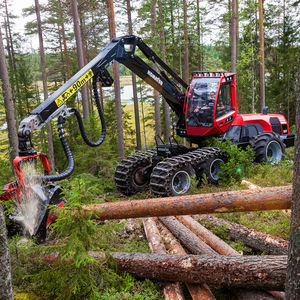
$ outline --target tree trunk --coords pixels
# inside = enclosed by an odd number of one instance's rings
[[[161,222],[173,233],[175,237],[181,241],[181,242],[191,253],[196,254],[209,254],[213,255],[217,254],[214,250],[205,243],[195,234],[181,223],[174,217],[160,217],[159,220]]]
[[[158,0],[159,17],[160,35],[160,43],[162,59],[165,63],[166,61],[166,55],[165,42],[164,23],[164,16],[163,12],[162,1]],[[165,99],[163,100],[164,104],[164,108],[165,126],[165,141],[167,142],[170,140],[171,136],[171,126],[170,109],[168,104]]]
[[[175,255],[153,254],[131,253],[111,253],[119,269],[130,273],[136,276],[159,280],[163,280],[196,283],[205,283],[217,286],[222,286],[240,288],[251,288],[266,289],[283,290],[286,276],[287,260],[287,256],[247,256],[193,255]]]
[[[288,266],[286,284],[286,293],[287,299],[295,299],[295,300],[300,298],[300,259],[299,261],[300,253],[300,204],[299,206],[300,198],[299,199],[300,191],[300,126],[300,49],[299,51],[299,58],[298,81],[297,101],[296,108],[296,137],[294,154],[295,154],[293,185],[292,208],[290,230],[290,234],[288,254]]]
[[[123,124],[122,117],[122,110],[120,90],[120,85],[119,66],[118,62],[115,61],[113,64],[114,89],[115,96],[116,114],[117,126],[118,146],[118,150],[119,160],[123,159],[125,155],[124,146]],[[114,5],[113,0],[107,0],[107,11],[108,15],[109,25],[110,38],[112,39],[116,37],[115,20],[114,9]]]
[[[64,19],[62,11],[61,2],[61,0],[58,0],[59,15],[61,20],[61,28],[63,44],[64,58],[65,66],[68,80],[70,77],[71,79],[70,64],[68,52],[68,48],[67,47],[65,30]]]
[[[77,54],[78,65],[79,69],[83,68],[85,64],[84,63],[83,44],[82,42],[80,26],[79,22],[79,18],[77,0],[73,0],[71,1],[72,7],[72,13],[74,25],[74,30],[76,42]],[[89,117],[89,109],[88,96],[87,87],[85,84],[81,89],[82,100],[83,116],[85,119]]]
[[[154,89],[153,91],[154,95],[154,103],[155,123],[155,135],[157,136],[161,136],[161,127],[160,108],[160,96],[157,90]],[[156,0],[151,0],[151,34],[155,41],[156,33]],[[156,65],[153,64],[153,68],[157,73],[158,71]],[[153,48],[155,48],[154,46],[153,44]]]
[[[239,240],[243,242],[247,245],[254,249],[266,252],[269,254],[278,255],[286,255],[288,248],[288,242],[284,239],[251,229],[239,224],[232,223],[226,220],[221,219],[211,216],[202,215],[204,216],[199,216],[200,220],[204,220],[209,222],[209,226],[216,227],[224,226],[227,231],[228,237],[233,240]]]
[[[131,71],[132,81],[133,92],[134,110],[135,122],[136,136],[137,150],[142,150],[141,139],[140,121],[139,114],[139,110],[138,101],[137,90],[136,75],[132,72]],[[127,9],[128,29],[128,34],[131,35],[133,34],[132,24],[131,11],[132,9],[130,0],[126,0]]]
[[[157,225],[163,239],[164,243],[168,249],[171,255],[172,254],[186,254],[186,252],[179,242],[176,239],[170,231],[160,222],[158,222]],[[205,284],[199,285],[188,283],[186,285],[193,299],[193,300],[202,299],[211,300],[215,300],[214,296],[207,285]]]
[[[152,218],[144,218],[143,220],[143,224],[145,232],[149,245],[150,248],[153,253],[162,254],[166,254],[166,250],[163,243],[161,236],[156,225],[156,219]],[[163,288],[163,292],[165,297],[165,299],[170,299],[179,300],[184,299],[183,293],[180,287],[179,283],[166,283]]]
[[[8,130],[8,137],[10,149],[10,158],[11,162],[18,154],[18,139],[15,120],[15,116],[13,104],[11,91],[8,73],[6,63],[4,48],[1,29],[0,27],[0,77],[2,82],[2,86],[4,97],[4,101],[6,118]],[[14,173],[13,165],[12,167],[12,173]]]
[[[37,27],[39,39],[40,56],[41,62],[42,77],[43,85],[44,100],[46,100],[48,97],[47,79],[46,68],[45,54],[44,49],[43,40],[41,23],[40,10],[39,1],[35,0],[35,9],[37,20]],[[47,132],[48,148],[48,153],[50,166],[53,171],[55,168],[54,153],[53,140],[51,122],[48,122],[46,125]]]
[[[202,63],[201,52],[201,24],[200,9],[200,5],[199,0],[197,0],[197,9],[196,13],[197,29],[197,43],[198,49],[197,62],[198,70],[202,70],[202,66],[201,61]]]
[[[218,253],[224,255],[238,255],[240,254],[221,239],[215,235],[210,231],[203,226],[201,225],[191,217],[189,216],[177,216],[177,219],[193,232],[195,234],[199,237],[208,245]]]
[[[13,300],[14,298],[13,294],[13,290],[11,278],[11,273],[10,260],[9,247],[7,239],[7,234],[6,225],[4,217],[2,204],[0,201],[0,300]],[[1,41],[3,39],[1,38],[0,38]]]
[[[260,50],[260,94],[261,112],[265,106],[265,73],[264,54],[264,34],[263,15],[263,0],[259,0],[259,30]]]
[[[184,71],[185,77],[185,81],[188,85],[189,83],[189,45],[188,37],[187,22],[187,7],[186,0],[183,0],[184,12],[184,50],[184,61],[185,73]]]
[[[84,210],[95,211],[93,217],[100,220],[115,219],[155,216],[165,216],[184,215],[199,214],[222,213],[248,211],[255,211],[281,209],[289,209],[291,205],[292,186],[283,187],[263,188],[258,191],[249,190],[224,192],[207,194],[189,195],[177,197],[161,198],[156,198],[144,200],[121,201],[117,203],[106,203],[82,206]]]
[[[237,33],[237,19],[236,12],[237,0],[232,0],[232,5],[231,14],[232,12],[231,19],[231,72],[236,73],[237,54],[237,45],[236,41]]]
[[[186,226],[194,233],[199,237],[219,254],[223,255],[227,255],[240,256],[241,254],[228,245],[228,244],[201,225],[190,216],[177,216],[178,221],[179,220]],[[248,300],[265,299],[273,299],[271,295],[275,297],[275,299],[285,299],[279,292],[269,291],[267,292],[255,290],[251,291],[248,291],[244,289],[236,289],[231,291],[239,298]]]

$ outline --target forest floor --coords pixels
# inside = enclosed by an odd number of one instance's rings
[[[84,261],[80,267],[65,261],[65,259],[53,266],[31,259],[28,253],[47,253],[55,251],[61,252],[63,257],[70,257],[70,253],[76,257],[76,250],[83,251],[87,242],[89,249],[107,253],[112,252],[136,252],[151,253],[143,228],[142,219],[136,219],[103,221],[95,223],[96,227],[90,228],[91,224],[83,223],[79,226],[80,230],[85,231],[85,237],[74,237],[74,233],[78,235],[78,219],[72,223],[68,217],[60,221],[56,228],[52,228],[44,245],[37,246],[32,242],[21,237],[10,239],[12,261],[12,265],[16,299],[135,299],[139,300],[146,299],[152,300],[163,299],[161,284],[154,281],[137,279],[130,275],[120,273],[110,261],[96,267],[90,262]],[[81,174],[69,181],[66,186],[66,192],[70,198],[75,197],[77,202],[88,204],[93,203],[153,198],[150,191],[127,197],[117,192],[113,187],[105,193],[100,194],[100,180],[88,174]],[[219,214],[215,216],[261,231],[287,239],[289,235],[289,224],[290,210],[279,211]],[[278,165],[263,164],[254,166],[250,176],[245,179],[261,187],[287,185],[292,184],[292,169],[293,165],[292,158],[293,149],[288,149],[289,158]],[[190,194],[197,194],[248,189],[246,185],[242,184],[217,186],[205,184],[200,187],[194,181]],[[215,233],[240,253],[245,255],[262,254],[253,250],[241,242],[231,241],[224,230],[216,230]],[[225,288],[210,287],[217,299],[237,299]],[[92,298],[86,295],[93,292],[87,287],[92,287],[98,289]],[[186,299],[191,299],[186,288],[182,286]],[[73,239],[72,243],[79,248],[74,249],[67,242]],[[86,242],[86,235],[90,235],[90,240]],[[67,252],[61,250],[70,247]],[[77,277],[80,273],[82,278]]]

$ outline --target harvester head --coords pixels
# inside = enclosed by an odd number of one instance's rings
[[[37,171],[38,166],[37,162],[37,158],[40,159],[42,166],[44,175],[50,175],[50,168],[48,160],[44,153],[37,153],[36,155],[28,156],[19,156],[14,159],[13,164],[17,179],[13,182],[5,185],[3,189],[4,193],[0,197],[0,201],[5,202],[13,199],[13,211],[7,209],[6,214],[9,220],[8,230],[9,235],[12,235],[16,233],[22,233],[32,236],[36,236],[39,242],[45,239],[46,229],[51,224],[51,214],[48,207],[49,204],[61,207],[65,202],[61,196],[61,190],[59,186],[51,182],[44,182],[41,175]]]

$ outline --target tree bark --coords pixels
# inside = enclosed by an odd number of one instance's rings
[[[134,110],[135,122],[136,136],[137,150],[142,150],[141,139],[140,121],[139,114],[139,110],[138,101],[137,90],[136,75],[132,72],[131,71],[132,80],[133,94]],[[126,0],[127,11],[128,27],[128,34],[131,35],[133,34],[132,24],[131,11],[132,9],[130,0]]]
[[[177,216],[177,219],[181,221],[187,227],[204,241],[219,254],[223,255],[227,255],[240,256],[241,254],[235,250],[226,243],[211,232],[201,225],[190,216]],[[239,298],[250,300],[263,299],[267,300],[268,299],[273,299],[273,295],[277,300],[281,299],[284,300],[284,298],[279,292],[275,291],[271,291],[265,292],[256,290],[248,291],[244,289],[236,289],[231,291]]]
[[[171,255],[172,254],[186,254],[186,252],[179,242],[176,239],[170,231],[160,222],[158,222],[157,225],[160,232],[163,240]],[[193,300],[202,299],[210,300],[214,300],[216,299],[207,285],[207,284],[198,285],[196,284],[187,283],[186,285],[193,299]]]
[[[299,197],[300,193],[300,49],[299,52],[299,58],[298,81],[297,101],[296,108],[296,133],[295,148],[294,152],[295,156],[294,167],[293,186],[292,207],[291,216],[290,233],[288,255],[288,266],[286,284],[286,293],[287,299],[295,299],[295,300],[300,298],[300,259],[299,261],[300,253],[300,207],[299,203],[300,199]]]
[[[202,215],[204,216],[199,216],[200,220],[204,220],[209,222],[210,226],[214,227],[221,226],[225,227],[228,231],[227,232],[229,238],[233,240],[239,240],[243,242],[247,245],[254,249],[266,252],[269,254],[278,255],[286,255],[288,248],[288,242],[284,239],[261,232],[251,229],[239,224],[232,223],[226,220],[220,219],[212,216],[208,216]]]
[[[232,12],[231,19],[231,72],[236,73],[237,54],[237,39],[236,41],[237,33],[237,17],[236,13],[237,9],[237,0],[232,0],[232,5],[231,14]]]
[[[3,211],[2,203],[0,201],[0,300],[13,300],[14,298],[13,294],[13,290],[11,278],[10,255],[9,251],[9,247],[7,239],[6,223],[5,222]]]
[[[77,0],[72,0],[71,3],[73,20],[74,24],[74,30],[76,42],[77,56],[79,70],[83,68],[85,64],[84,63],[83,44],[82,42],[80,26],[79,22],[79,18]],[[88,96],[87,87],[85,84],[81,89],[82,100],[83,116],[86,120],[89,116],[89,109]]]
[[[265,72],[264,53],[264,34],[263,15],[263,0],[258,0],[259,4],[259,30],[260,50],[260,97],[261,109],[261,113],[265,105]]]
[[[187,26],[187,7],[186,0],[183,0],[184,12],[184,50],[184,61],[185,73],[184,71],[185,77],[185,81],[188,85],[189,83],[189,45],[188,35]]]
[[[155,123],[155,135],[161,137],[162,132],[161,131],[161,127],[160,108],[160,96],[157,90],[155,89],[153,90],[154,96],[154,103]],[[155,41],[156,33],[156,0],[151,0],[151,34]],[[158,72],[156,65],[153,64],[153,69]],[[155,48],[154,46],[153,44],[153,48]]]
[[[266,289],[283,290],[286,276],[287,260],[287,256],[243,256],[181,255],[146,254],[138,253],[111,253],[119,269],[130,273],[136,276],[149,278],[153,279],[194,283],[205,283],[217,286],[221,286],[241,288],[249,288]]]
[[[41,67],[42,75],[43,87],[44,99],[45,101],[48,97],[47,77],[46,68],[45,54],[44,49],[42,32],[41,21],[40,10],[39,1],[35,0],[35,9],[37,20],[37,28],[39,39],[39,47],[40,51]],[[53,171],[55,168],[54,152],[52,131],[51,122],[48,122],[46,125],[47,134],[48,146],[48,153],[50,166]]]
[[[161,222],[173,233],[176,238],[180,240],[183,245],[192,253],[195,254],[209,254],[213,255],[218,254],[212,248],[205,243],[194,233],[181,223],[174,217],[160,217],[159,220]]]
[[[61,28],[63,44],[64,60],[68,79],[71,78],[70,65],[69,57],[68,52],[67,43],[66,43],[65,24],[63,15],[62,10],[61,4],[61,0],[58,0],[59,15],[61,20]]]
[[[159,32],[160,38],[160,43],[162,60],[166,63],[166,55],[165,42],[164,23],[164,16],[163,12],[162,1],[158,0],[159,18],[160,34]],[[163,100],[164,104],[164,108],[165,126],[165,141],[167,142],[170,140],[171,136],[171,126],[170,109],[168,104],[166,100],[165,99]]]
[[[145,232],[149,245],[150,248],[153,253],[162,254],[166,254],[166,250],[164,245],[160,234],[156,224],[156,219],[152,218],[144,218],[143,220],[143,224]],[[164,292],[165,299],[183,300],[184,296],[179,283],[166,283],[163,288],[163,294]]]
[[[225,192],[207,194],[191,195],[177,197],[157,198],[142,200],[121,201],[117,203],[106,203],[82,206],[89,211],[95,211],[93,217],[100,220],[130,218],[154,216],[166,216],[215,213],[222,213],[244,211],[255,211],[281,209],[289,209],[291,204],[292,186],[283,187],[263,188],[258,191],[249,190]]]
[[[199,237],[208,245],[218,253],[224,255],[238,255],[240,254],[221,239],[215,235],[210,231],[193,219],[192,217],[188,216],[177,216],[177,219],[182,223],[195,234]]]
[[[122,117],[122,110],[120,90],[120,85],[119,66],[118,62],[115,61],[113,64],[114,87],[115,96],[116,114],[117,125],[118,147],[118,155],[120,160],[124,158],[125,154],[124,145],[123,124]],[[115,21],[114,6],[113,0],[106,0],[107,5],[107,9],[109,24],[110,38],[112,39],[116,37]]]
[[[197,20],[197,43],[198,49],[197,62],[198,70],[202,70],[202,64],[201,41],[201,24],[200,9],[200,5],[199,0],[197,0],[196,20]]]
[[[4,100],[6,119],[8,130],[8,137],[10,149],[10,157],[11,163],[18,154],[18,139],[16,127],[14,107],[13,105],[12,96],[9,79],[6,62],[3,42],[1,28],[0,29],[0,76],[2,83],[2,87],[4,96]],[[12,165],[12,173],[14,173],[14,169]]]

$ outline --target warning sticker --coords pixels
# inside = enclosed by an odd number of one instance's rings
[[[90,69],[75,82],[64,92],[57,98],[55,100],[56,105],[59,107],[63,105],[72,95],[76,92],[85,84],[94,76],[93,71]]]

